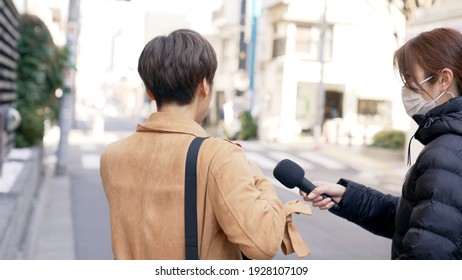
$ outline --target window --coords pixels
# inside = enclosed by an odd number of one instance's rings
[[[380,100],[362,99],[358,99],[358,114],[361,115],[384,115],[389,114],[387,113],[391,111],[391,102],[387,100]]]
[[[308,25],[304,24],[296,24],[295,47],[295,52],[301,55],[306,57],[311,60],[319,60],[319,54],[321,35],[321,30],[317,24]],[[330,61],[332,56],[332,33],[333,29],[332,25],[328,25],[325,32],[324,53],[324,61]]]
[[[324,119],[327,120],[327,119],[342,118],[343,116],[343,93],[335,91],[329,91],[329,90],[325,92],[324,113]]]
[[[280,39],[275,39],[273,42],[273,58],[284,55],[285,53],[285,49],[286,39],[284,38],[278,38]]]
[[[287,29],[286,23],[282,22],[281,22],[274,24],[273,41],[273,50],[272,57],[275,58],[284,55],[286,51],[286,27]]]
[[[298,55],[302,58],[315,61],[319,60],[319,52],[321,33],[318,22],[310,24],[306,23],[296,23],[280,22],[273,25],[273,50],[272,57],[275,58],[286,54],[287,53],[294,53]],[[325,32],[324,53],[324,61],[330,61],[332,57],[333,27],[332,25],[328,25]],[[294,49],[286,49],[288,24],[294,24],[296,28],[295,30],[295,34],[291,35],[290,40],[295,40],[294,44]]]
[[[60,24],[61,22],[61,11],[59,9],[55,8],[51,8],[52,20],[55,23]]]
[[[301,26],[297,26],[296,32],[296,36],[295,51],[298,52],[304,53],[308,53],[312,47],[310,44],[310,40],[312,37],[310,33],[311,33],[311,28],[309,27]]]

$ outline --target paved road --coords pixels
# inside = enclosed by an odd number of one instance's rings
[[[309,216],[302,216],[294,215],[294,219],[300,233],[311,251],[310,256],[299,258],[295,253],[285,257],[281,250],[275,259],[306,259],[312,260],[341,259],[382,259],[386,260],[390,258],[391,240],[374,235],[356,225],[336,216],[329,212],[320,210],[312,207],[313,214]],[[296,199],[300,199],[297,189],[287,189],[273,177],[272,172],[278,161],[288,158],[296,162],[305,169],[305,177],[311,180],[323,180],[335,182],[341,177],[360,180],[364,178],[364,170],[358,170],[347,163],[348,159],[333,158],[312,147],[312,145],[297,145],[251,142],[245,142],[241,145],[247,150],[249,157],[261,163],[265,175],[271,179],[283,203]],[[369,182],[377,182],[369,177]]]

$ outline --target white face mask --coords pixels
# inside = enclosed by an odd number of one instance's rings
[[[433,100],[428,101],[423,98],[421,94],[410,89],[404,86],[402,89],[402,96],[403,104],[406,110],[407,114],[411,117],[416,114],[424,114],[437,106],[437,101],[448,91],[445,91],[440,94]],[[418,84],[423,84],[429,80],[434,76],[431,76]],[[454,96],[450,91],[449,93],[454,97]]]
[[[443,92],[434,100],[424,100],[420,93],[414,91],[406,87],[402,87],[402,98],[404,106],[408,115],[412,117],[415,114],[424,114],[436,107],[438,99],[443,96],[445,92]]]

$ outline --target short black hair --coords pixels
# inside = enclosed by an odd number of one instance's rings
[[[138,72],[144,83],[154,96],[159,109],[164,103],[176,103],[180,105],[185,105],[191,103],[194,98],[194,92],[204,78],[212,86],[217,66],[217,61],[216,54],[211,44],[201,35],[195,31],[187,29],[180,29],[171,33],[167,36],[158,36],[151,40],[144,48],[140,56],[138,63]]]

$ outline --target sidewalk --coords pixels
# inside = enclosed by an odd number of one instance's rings
[[[31,239],[30,241],[31,245],[26,259],[43,260],[75,260],[75,252],[73,230],[73,222],[70,201],[70,189],[69,178],[66,176],[54,176],[54,169],[48,167],[46,177],[41,187],[37,205],[32,222],[30,234]]]
[[[29,246],[23,256],[24,259],[40,260],[77,260],[75,244],[73,215],[71,205],[71,188],[69,175],[65,174],[59,176],[55,174],[56,158],[56,154],[59,138],[59,127],[54,127],[44,136],[44,178],[40,186],[36,204],[31,219],[31,223],[27,237]],[[78,129],[73,129],[69,132],[68,145],[76,144],[101,142],[108,143],[115,141],[121,137],[125,136],[126,133],[111,133],[105,134],[100,131],[93,131],[90,135],[86,132]]]
[[[40,187],[34,212],[31,219],[31,224],[29,232],[29,241],[30,245],[24,257],[27,259],[38,260],[72,260],[76,259],[73,231],[73,219],[71,211],[70,183],[67,175],[59,176],[55,175],[56,153],[59,130],[53,129],[44,137],[44,178]]]
[[[24,256],[27,259],[44,260],[71,260],[76,259],[73,231],[73,223],[70,200],[70,184],[68,176],[55,176],[54,171],[55,160],[53,159],[57,144],[49,141],[45,141],[45,159],[46,173],[40,191],[29,234],[31,246]],[[373,155],[364,155],[359,148],[332,144],[323,144],[316,146],[305,143],[291,143],[288,145],[302,145],[307,148],[333,158],[340,158],[356,169],[365,171],[358,182],[366,184],[380,183],[386,189],[389,183],[390,192],[398,195],[406,168],[405,164],[399,160],[379,158]]]

